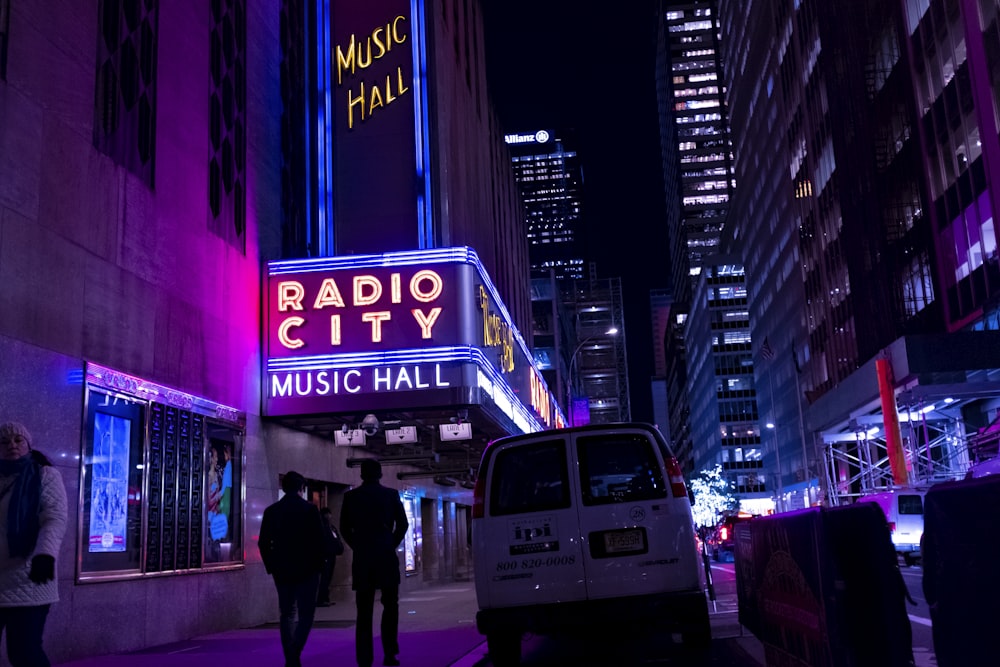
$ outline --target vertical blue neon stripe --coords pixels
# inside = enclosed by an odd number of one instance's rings
[[[414,109],[416,176],[423,184],[423,192],[417,195],[418,243],[419,249],[428,249],[434,246],[431,176],[430,172],[429,129],[427,90],[426,24],[423,0],[411,0],[411,11],[415,26],[413,44],[414,80]]]
[[[317,37],[319,42],[317,50],[317,152],[318,228],[317,251],[320,256],[332,256],[334,252],[333,164],[332,101],[331,63],[332,59],[331,32],[331,18],[329,0],[317,0]]]
[[[316,221],[313,219],[311,186],[312,182],[312,165],[309,157],[312,138],[312,123],[311,110],[313,95],[312,87],[309,83],[312,79],[311,71],[313,67],[307,57],[303,57],[305,87],[304,91],[303,124],[305,137],[303,149],[305,153],[304,159],[305,193],[305,235],[306,251],[313,246],[313,230]],[[310,29],[308,8],[303,13],[303,33],[308,41],[312,33]],[[304,56],[308,54],[308,43],[302,46],[305,51]]]

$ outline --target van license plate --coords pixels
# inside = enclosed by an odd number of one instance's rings
[[[631,529],[622,531],[608,532],[604,533],[605,553],[619,553],[637,551],[645,551],[646,546],[644,543],[644,532],[640,529]]]

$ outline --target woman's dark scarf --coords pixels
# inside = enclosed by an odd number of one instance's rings
[[[41,465],[49,465],[48,460],[33,451],[17,460],[0,460],[0,475],[17,475],[12,488],[7,520],[7,537],[10,556],[25,557],[30,555],[35,546],[40,528],[39,517],[39,510],[41,491]]]

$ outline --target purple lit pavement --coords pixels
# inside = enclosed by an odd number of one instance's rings
[[[476,598],[473,582],[460,582],[400,592],[400,663],[406,667],[487,667],[492,664],[486,654],[485,638],[475,629]],[[125,654],[106,655],[60,663],[55,667],[218,667],[221,663],[245,667],[282,667],[283,661],[276,622],[251,628],[223,632]],[[680,657],[641,661],[643,665],[675,665],[723,667],[762,667],[764,663],[762,645],[749,633],[741,629],[736,619],[735,599],[721,596],[712,615],[713,644],[710,656],[696,661]],[[303,667],[348,667],[354,664],[354,597],[339,597],[334,606],[317,609],[316,622],[302,657]],[[526,637],[523,644],[524,667],[561,664],[610,666],[614,663],[581,661],[572,648],[535,637]],[[378,640],[378,615],[381,609],[376,601],[375,648],[377,666],[382,657]]]

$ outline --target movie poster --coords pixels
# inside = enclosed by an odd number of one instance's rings
[[[232,531],[233,458],[232,443],[213,440],[208,450],[208,461],[206,465],[207,486],[206,503],[206,513],[207,525],[205,551],[205,562],[210,563],[231,560],[230,549],[233,538]]]
[[[129,459],[131,436],[131,420],[97,411],[94,422],[94,445],[91,490],[89,552],[122,552],[126,550],[126,535]]]

